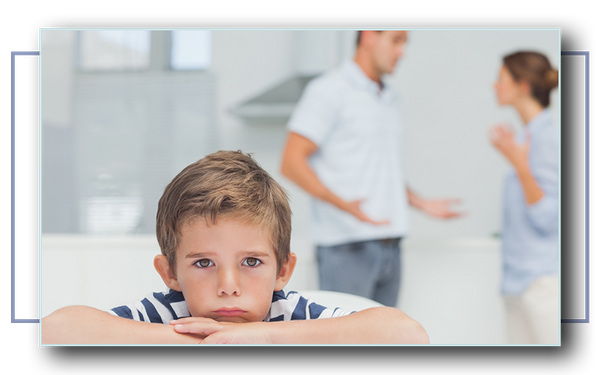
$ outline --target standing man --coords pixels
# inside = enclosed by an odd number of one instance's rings
[[[319,76],[308,84],[288,124],[289,133],[283,156],[281,172],[312,196],[312,237],[317,246],[317,256],[321,289],[355,294],[369,298],[388,306],[396,306],[400,282],[400,240],[408,232],[408,204],[436,217],[449,218],[460,215],[449,209],[450,200],[423,200],[406,187],[401,163],[402,139],[398,98],[391,88],[382,79],[385,74],[391,74],[404,49],[407,38],[407,31],[359,31],[355,57],[336,69]]]

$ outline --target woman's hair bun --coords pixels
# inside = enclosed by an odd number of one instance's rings
[[[546,72],[545,77],[546,86],[548,89],[552,89],[558,86],[559,80],[559,74],[558,70],[554,69],[551,69]]]
[[[503,59],[504,65],[516,81],[524,81],[530,84],[533,97],[544,107],[548,106],[550,102],[550,91],[558,86],[559,80],[559,72],[551,66],[550,62],[546,56],[540,53],[532,51],[519,51],[506,56]]]

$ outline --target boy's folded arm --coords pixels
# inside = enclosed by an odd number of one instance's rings
[[[428,335],[420,324],[399,310],[387,307],[378,307],[357,312],[353,314],[341,317],[307,320],[245,323],[221,323],[201,318],[187,318],[171,322],[177,332],[191,332],[208,335],[203,343],[217,344],[221,343],[238,344],[408,344],[429,344]]]
[[[271,336],[274,343],[325,344],[429,344],[429,337],[421,325],[401,311],[390,307],[377,307],[356,312],[350,315],[340,317],[314,320],[283,322],[282,326],[278,327],[274,324]]]
[[[115,316],[107,312],[86,306],[70,306],[58,310],[42,319],[42,344],[196,344],[203,340],[203,336],[175,332],[171,326],[167,325],[142,322],[127,319]]]

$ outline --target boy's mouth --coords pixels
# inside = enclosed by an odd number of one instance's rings
[[[214,314],[225,317],[235,317],[240,316],[246,313],[246,311],[238,308],[236,307],[231,308],[227,308],[223,307],[225,308],[220,308],[219,310],[213,311]]]

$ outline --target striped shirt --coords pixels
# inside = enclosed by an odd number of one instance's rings
[[[149,294],[143,300],[114,308],[108,311],[113,315],[138,321],[165,324],[169,324],[170,321],[191,316],[182,293],[169,289],[167,293],[157,292]],[[271,307],[264,320],[265,322],[274,321],[309,320],[345,316],[354,312],[335,308],[327,308],[316,303],[310,299],[305,298],[295,291],[286,292],[283,290],[273,293]]]

